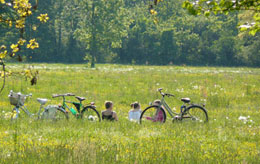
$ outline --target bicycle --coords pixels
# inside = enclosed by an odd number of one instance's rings
[[[56,94],[52,95],[52,98],[61,97],[63,98],[62,103],[63,104],[58,106],[58,107],[60,110],[64,110],[68,113],[66,110],[67,108],[76,118],[80,118],[86,120],[92,121],[96,121],[100,122],[101,120],[100,114],[99,113],[96,109],[93,102],[90,103],[85,106],[81,103],[87,98],[76,96],[74,94],[70,93],[65,93],[67,94]],[[67,97],[68,96],[75,96],[75,98],[80,102],[77,102],[67,101],[65,97]],[[74,105],[75,106],[77,110],[73,109],[75,108],[71,108],[65,103],[70,103]]]
[[[17,119],[19,117],[20,113],[20,109],[30,117],[32,117],[36,114],[31,113],[24,104],[26,99],[29,97],[33,97],[31,93],[27,95],[20,93],[21,92],[16,93],[11,90],[8,96],[10,101],[10,104],[15,106],[12,111],[11,118],[11,120]],[[62,117],[60,116],[67,118],[66,113],[66,111],[58,109],[57,106],[48,105],[48,106],[44,108],[44,106],[47,102],[49,100],[42,98],[37,98],[37,102],[41,103],[40,104],[40,107],[38,112],[37,113],[37,119],[58,119]],[[44,109],[44,110],[41,114],[42,109]]]
[[[181,98],[181,100],[184,104],[181,106],[180,113],[173,112],[165,100],[165,96],[170,97],[174,97],[174,95],[169,93],[164,93],[162,92],[163,88],[159,88],[157,91],[161,94],[162,98],[158,104],[154,104],[148,107],[141,113],[140,120],[140,124],[144,122],[156,122],[165,123],[166,119],[166,110],[172,118],[173,121],[178,120],[191,119],[189,120],[200,122],[207,122],[208,120],[208,114],[206,109],[202,106],[190,103],[190,98]]]

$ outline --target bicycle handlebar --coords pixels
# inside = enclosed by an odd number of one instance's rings
[[[164,89],[160,88],[156,90],[164,97],[165,96],[171,97],[174,97],[174,95],[169,93],[163,93],[162,90]]]
[[[65,94],[54,94],[53,93],[52,98],[60,97],[71,96],[75,96],[75,94],[71,93],[67,93]]]
[[[24,97],[32,97],[32,93],[25,95],[27,94],[23,94],[20,92],[16,93],[11,90],[9,94],[10,97],[12,94],[15,94],[19,96],[19,97],[23,96]]]
[[[165,96],[171,97],[175,97],[174,96],[173,94],[165,93]]]

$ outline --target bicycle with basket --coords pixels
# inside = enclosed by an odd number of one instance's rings
[[[68,115],[66,111],[58,108],[58,106],[53,105],[49,105],[45,107],[43,106],[47,103],[48,99],[42,98],[37,98],[37,102],[40,103],[40,107],[36,115],[30,112],[24,104],[27,99],[27,98],[32,97],[32,95],[31,93],[27,95],[19,92],[18,93],[14,92],[11,90],[8,96],[10,101],[10,104],[14,106],[11,116],[11,120],[15,120],[16,119],[20,116],[20,112],[23,111],[27,116],[31,117],[35,116],[38,119],[59,119],[64,118],[68,119]],[[43,109],[43,113],[42,111]]]

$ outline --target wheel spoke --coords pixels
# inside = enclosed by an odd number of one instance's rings
[[[84,109],[83,110],[81,114],[81,118],[85,121],[96,122],[102,121],[101,120],[100,116],[98,112],[95,108],[91,107],[87,107]]]
[[[63,120],[68,119],[68,112],[63,112],[66,110],[62,110],[56,107],[52,106],[48,106],[41,115],[41,117],[40,115],[41,119],[46,119],[59,120]]]
[[[193,106],[193,107],[188,108],[183,117],[184,118],[189,118],[193,121],[200,122],[205,122],[209,119],[208,118],[206,111],[201,107],[197,106]]]

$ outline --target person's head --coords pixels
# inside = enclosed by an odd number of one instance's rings
[[[161,101],[162,100],[156,99],[158,100],[154,100],[153,104],[156,105],[160,105]]]
[[[134,108],[134,103],[131,103],[130,107],[131,105],[131,108]]]
[[[133,108],[136,109],[140,109],[140,104],[138,102],[134,102],[133,104]]]
[[[113,108],[113,102],[111,101],[106,101],[105,104],[105,108],[108,109],[112,110]]]

